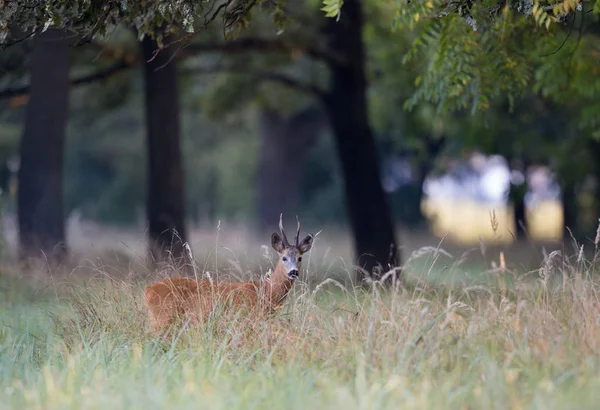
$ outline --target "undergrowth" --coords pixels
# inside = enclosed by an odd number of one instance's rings
[[[595,259],[586,260],[582,253],[571,260],[558,252],[549,253],[541,267],[527,274],[510,270],[503,259],[488,271],[470,271],[479,281],[452,280],[449,272],[469,272],[469,262],[441,260],[442,250],[431,248],[412,255],[401,279],[388,288],[375,284],[358,287],[330,279],[314,286],[300,281],[285,306],[274,317],[253,323],[238,314],[216,314],[203,328],[183,328],[168,339],[146,335],[147,319],[140,294],[150,279],[115,278],[102,271],[88,278],[55,277],[33,281],[16,276],[0,275],[0,402],[3,408],[52,409],[138,408],[249,409],[323,409],[450,408],[473,409],[540,408],[595,408],[600,396],[600,283],[595,275]]]

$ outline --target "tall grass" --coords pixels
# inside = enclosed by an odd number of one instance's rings
[[[0,275],[0,407],[19,409],[152,409],[157,408],[238,409],[417,409],[596,408],[600,397],[600,284],[594,275],[595,261],[578,254],[572,261],[555,252],[548,254],[540,268],[527,274],[510,271],[510,261],[503,260],[490,270],[473,269],[463,257],[452,263],[442,250],[433,247],[413,254],[402,277],[391,289],[379,286],[357,287],[331,279],[317,284],[297,283],[288,303],[272,318],[252,323],[236,313],[216,314],[204,327],[183,329],[166,339],[146,335],[147,319],[141,301],[141,291],[150,278],[139,280],[138,275],[110,276],[100,263],[89,277],[57,276],[47,279]],[[327,268],[328,264],[322,260],[309,266],[310,273]]]

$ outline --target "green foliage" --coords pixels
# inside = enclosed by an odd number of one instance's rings
[[[561,23],[573,13],[582,9],[584,0],[565,0],[561,1],[543,0],[511,0],[500,2],[493,0],[485,0],[478,2],[470,0],[422,0],[420,1],[401,1],[379,4],[383,7],[392,8],[395,15],[394,27],[401,26],[407,26],[412,29],[417,25],[419,21],[458,16],[464,19],[465,23],[472,27],[475,32],[480,21],[495,21],[501,14],[515,11],[525,18],[533,18],[537,26],[544,26],[548,28],[553,23]],[[340,17],[342,3],[335,0],[323,0],[323,6],[321,10],[326,12],[326,17]],[[600,9],[596,0],[584,2],[592,5],[592,9],[595,13]]]
[[[405,98],[405,106],[418,116],[426,103],[435,104],[439,117],[452,110],[469,111],[473,116],[453,138],[453,145],[476,148],[534,162],[552,164],[558,172],[561,183],[576,183],[593,171],[594,158],[589,158],[586,142],[589,137],[599,138],[600,85],[599,78],[600,45],[598,25],[598,2],[565,1],[451,2],[432,0],[375,4],[389,13],[395,9],[395,20],[390,26],[398,33],[396,40],[400,45],[407,40],[407,30],[415,35],[407,52],[397,51],[405,57],[397,67],[416,72],[414,87]],[[387,106],[397,107],[399,101],[381,97],[391,88],[389,74],[383,86],[374,93],[372,112],[377,124],[386,124],[389,129],[399,129],[399,124],[391,125]],[[395,60],[392,55],[383,60]]]
[[[323,0],[323,6],[320,10],[325,11],[325,16],[335,18],[339,21],[341,11],[343,4],[343,0]]]
[[[545,159],[567,152],[573,153],[590,131],[599,137],[597,68],[598,48],[596,34],[575,36],[561,49],[570,17],[579,4],[574,0],[564,1],[562,11],[546,2],[520,1],[451,2],[441,0],[386,2],[378,0],[365,3],[367,18],[364,30],[368,63],[370,119],[386,154],[407,151],[415,153],[415,166],[424,160],[426,137],[443,133],[451,135],[453,147],[479,147],[518,155],[534,153]],[[189,213],[195,217],[216,204],[224,216],[253,214],[258,134],[251,118],[254,107],[272,106],[291,114],[314,100],[272,82],[262,82],[252,75],[220,73],[206,77],[189,75],[182,77],[182,97],[185,101],[183,138]],[[83,96],[72,104],[67,180],[69,209],[81,209],[86,217],[114,222],[132,221],[144,206],[145,184],[145,152],[143,147],[141,89],[131,74],[115,77],[99,86],[88,87]],[[108,21],[98,19],[104,9],[109,15],[118,9],[119,17],[110,21],[136,27],[139,33],[163,33],[197,20],[204,3],[193,1],[160,2],[82,2],[68,11],[60,0],[51,12],[60,19],[51,21],[84,34],[92,26],[102,35]],[[323,219],[338,220],[343,216],[342,192],[333,147],[325,143],[311,152],[302,191],[303,207]],[[295,78],[326,84],[326,70],[296,50],[292,53],[241,53],[235,56],[221,54],[189,60],[179,67],[193,69],[193,63],[211,62],[266,73],[277,71]],[[319,22],[298,4],[307,16],[298,27],[288,23],[281,1],[274,7],[254,10],[253,25],[244,34],[267,37],[286,26],[278,38],[294,44],[322,43]],[[525,118],[529,106],[519,104],[519,98],[529,97],[532,88],[557,104],[566,117],[576,125],[584,138],[565,131],[562,142],[537,125],[543,115]],[[35,16],[24,10],[10,14],[0,10],[4,22],[9,18],[20,27],[36,27],[25,23],[50,12],[42,7]],[[0,152],[8,152],[18,144],[18,132],[11,132],[3,123],[0,133]],[[344,1],[327,0],[322,9],[328,16],[340,18]],[[447,113],[452,110],[487,111],[486,116],[477,118],[477,122]],[[76,70],[88,70],[92,64],[76,61]],[[560,169],[574,169],[572,156]],[[518,111],[514,117],[507,117],[510,106]],[[196,20],[187,19],[186,9]],[[243,10],[247,3],[236,4]],[[199,35],[196,40],[210,41]],[[488,128],[480,126],[485,119]],[[560,49],[556,54],[541,57]],[[570,52],[578,44],[577,52]]]
[[[263,0],[236,0],[219,3],[196,0],[156,0],[152,1],[114,0],[93,1],[87,0],[22,0],[16,1],[0,0],[0,47],[20,42],[23,37],[10,38],[15,35],[15,30],[26,36],[35,34],[53,26],[81,35],[88,41],[96,36],[109,37],[116,26],[124,26],[134,29],[139,39],[149,36],[155,39],[159,47],[163,47],[165,38],[169,35],[183,32],[194,33],[202,29],[207,29],[221,14],[223,23],[223,33],[228,39],[249,26],[254,9],[265,3],[271,9],[270,16],[273,23],[280,31],[290,22],[284,10],[284,2],[280,0],[276,2]]]
[[[91,37],[93,34],[105,35],[110,27],[120,23],[135,28],[140,37],[147,35],[154,36],[158,31],[157,40],[160,45],[164,33],[171,32],[180,27],[187,31],[193,31],[193,25],[197,16],[201,15],[203,8],[202,2],[191,0],[168,0],[146,1],[116,0],[96,1],[84,0],[74,1],[37,0],[7,1],[5,7],[1,7],[4,0],[0,2],[0,44],[10,43],[9,30],[17,28],[26,33],[44,30],[51,26],[59,27]]]
[[[394,16],[390,26],[396,31],[401,30],[405,37],[407,29],[417,33],[403,62],[426,61],[427,65],[421,74],[416,77],[414,91],[406,101],[406,108],[413,109],[422,102],[430,102],[436,104],[438,111],[467,109],[474,113],[479,110],[487,110],[494,99],[507,98],[512,109],[516,99],[528,92],[534,78],[554,78],[545,74],[549,69],[538,70],[539,45],[553,43],[563,32],[560,27],[591,11],[594,15],[600,9],[596,1],[565,0],[556,2],[535,0],[511,0],[507,2],[485,1],[480,2],[464,1],[429,0],[425,1],[377,2],[369,3]],[[328,1],[323,9],[329,17],[339,16],[340,8]],[[593,120],[589,117],[587,123],[594,125]],[[399,35],[398,41],[403,42]]]
[[[600,119],[598,115],[600,111],[600,66],[598,62],[600,58],[600,37],[595,34],[584,34],[578,39],[570,43],[565,43],[562,38],[556,37],[544,47],[546,55],[537,59],[538,67],[535,74],[534,90],[557,104],[562,105],[577,127],[579,132],[589,133],[596,139],[600,138]]]
[[[416,91],[407,101],[406,107],[413,108],[420,102],[425,101],[435,103],[439,110],[467,109],[473,112],[489,108],[491,100],[507,95],[512,105],[515,98],[519,97],[531,82],[533,69],[529,52],[529,45],[544,38],[545,34],[510,12],[505,12],[494,21],[482,21],[478,26],[477,31],[473,31],[460,16],[449,16],[443,19],[438,19],[426,25],[406,56],[405,62],[418,58],[426,57],[428,65],[424,73],[416,77]],[[510,38],[502,39],[506,27],[510,27]]]

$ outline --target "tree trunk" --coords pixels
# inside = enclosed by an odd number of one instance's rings
[[[151,257],[157,262],[162,262],[172,258],[178,259],[184,255],[183,245],[186,239],[184,204],[184,185],[180,144],[179,99],[177,80],[176,63],[172,58],[176,48],[168,48],[161,51],[154,60],[144,65],[146,128],[147,136],[148,172],[147,215],[149,223],[149,236]],[[145,61],[149,61],[158,45],[147,36],[142,42],[142,51]]]
[[[389,265],[396,266],[398,262],[397,244],[389,205],[381,184],[381,178],[374,138],[368,121],[366,92],[367,86],[364,69],[365,59],[362,37],[363,19],[360,0],[346,0],[340,21],[330,20],[327,28],[332,48],[340,53],[345,58],[345,64],[333,64],[331,68],[332,78],[331,90],[324,99],[333,130],[344,176],[345,194],[358,265],[376,278],[380,275],[381,269],[374,270],[379,264],[385,269]]]
[[[63,31],[52,28],[34,37],[31,58],[31,89],[26,113],[25,124],[20,146],[20,161],[18,199],[18,215],[20,254],[21,259],[32,257],[41,257],[52,263],[61,263],[67,254],[65,234],[63,199],[63,164],[65,135],[68,116],[69,96],[69,72],[71,52],[71,36]]]
[[[517,239],[522,239],[526,238],[527,218],[525,199],[527,185],[524,181],[521,185],[510,184],[509,198],[513,205],[514,211],[514,219],[516,232],[515,233]]]
[[[514,203],[514,214],[516,230],[516,235],[517,239],[523,239],[526,237],[527,219],[526,205],[525,203],[524,196],[520,196]]]
[[[572,235],[577,235],[578,228],[577,217],[577,203],[576,190],[572,183],[567,185],[564,184],[561,186],[562,192],[563,219],[564,229],[564,240],[568,241],[572,241]]]
[[[260,117],[261,138],[261,154],[259,167],[258,230],[259,234],[264,234],[266,228],[276,222],[281,214],[298,215],[298,210],[303,170],[308,153],[315,143],[318,135],[324,127],[325,119],[322,110],[317,107],[310,107],[288,119],[284,118],[279,112],[266,108],[262,110]]]
[[[427,219],[422,210],[422,204],[425,197],[425,193],[424,186],[427,178],[434,169],[436,161],[446,146],[447,140],[446,135],[435,136],[425,135],[421,137],[424,138],[426,142],[424,155],[420,156],[421,164],[419,167],[419,175],[417,180],[418,188],[417,206],[416,225],[427,222]]]
[[[8,160],[2,160],[0,167],[0,188],[1,192],[0,195],[7,197],[10,189],[11,171],[8,164]]]
[[[416,207],[417,212],[415,217],[416,221],[415,225],[418,226],[422,224],[425,225],[427,222],[427,217],[423,212],[422,205],[425,198],[425,190],[424,188],[426,180],[433,168],[433,159],[430,161],[426,161],[420,168],[419,175],[417,181],[418,189],[418,193]]]
[[[589,150],[591,158],[593,164],[592,168],[592,172],[594,176],[595,182],[593,213],[592,230],[591,234],[594,239],[596,238],[596,234],[598,227],[600,215],[600,142],[593,138],[588,138],[588,142]]]

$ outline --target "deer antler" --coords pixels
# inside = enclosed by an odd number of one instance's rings
[[[290,246],[289,242],[286,235],[284,231],[282,220],[282,214],[280,214],[279,228],[286,246]]]
[[[300,226],[300,224],[298,216],[296,216],[297,224],[297,233],[295,239],[295,246],[297,247],[299,244]]]

